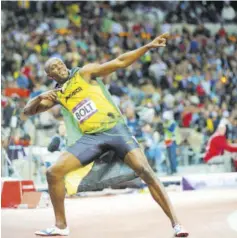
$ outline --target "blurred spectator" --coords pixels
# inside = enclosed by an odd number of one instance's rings
[[[237,144],[237,118],[236,116],[233,120],[233,124],[231,130],[231,139],[233,142],[233,143]]]
[[[169,173],[172,174],[178,173],[177,172],[177,164],[178,166],[177,159],[176,149],[177,147],[177,141],[179,144],[179,137],[178,126],[174,119],[172,111],[166,111],[163,113],[164,127],[164,132],[165,138],[164,138],[167,149],[168,158],[170,163],[170,169]]]
[[[10,125],[11,119],[14,112],[16,110],[14,106],[10,101],[11,100],[7,99],[6,100],[4,107],[2,107],[3,109],[2,123],[2,127],[9,127]]]
[[[127,125],[132,133],[132,134],[138,138],[142,137],[141,136],[141,131],[138,118],[136,116],[135,112],[135,108],[131,106],[129,106],[126,108],[125,115],[127,119]]]
[[[162,157],[162,150],[161,146],[159,142],[159,135],[157,135],[157,131],[155,134],[151,124],[147,123],[145,124],[144,124],[142,128],[143,136],[142,144],[144,148],[144,151],[147,157],[149,163],[155,172],[156,171],[164,172],[164,167],[163,169],[162,164],[164,161]]]
[[[48,146],[48,151],[52,152],[57,151],[63,151],[66,147],[66,130],[65,126],[64,121],[62,121],[59,123],[58,130],[58,134],[54,136],[51,140],[50,144]]]
[[[166,63],[161,60],[159,56],[154,56],[154,58],[149,68],[149,72],[150,76],[154,77],[156,85],[160,85],[162,75],[163,76],[165,76],[167,67]]]
[[[206,28],[205,28],[204,24],[202,24],[198,25],[198,26],[195,31],[194,30],[193,36],[201,36],[210,37],[210,31]]]
[[[218,164],[222,163],[225,164],[225,168],[226,172],[231,172],[231,160],[232,158],[230,154],[226,155],[224,155],[225,150],[226,151],[233,152],[237,152],[237,144],[232,144],[228,143],[226,136],[227,132],[227,127],[225,123],[220,123],[217,130],[209,140],[208,143],[206,150],[206,154],[204,158],[204,161],[209,164]]]
[[[229,1],[225,1],[224,4],[224,6],[221,13],[222,18],[224,22],[230,22],[234,20],[236,16],[236,13],[233,7],[231,6]]]

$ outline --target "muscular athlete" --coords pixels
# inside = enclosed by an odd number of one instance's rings
[[[58,88],[45,92],[29,101],[24,109],[25,115],[32,115],[43,112],[51,108],[56,104],[60,104],[70,112],[78,122],[78,126],[83,135],[75,144],[67,148],[66,152],[62,153],[57,162],[47,170],[47,177],[49,192],[53,206],[55,215],[55,226],[35,233],[38,235],[46,236],[55,235],[69,235],[69,229],[66,222],[64,202],[65,196],[64,176],[68,173],[83,166],[87,165],[107,150],[114,150],[121,159],[136,172],[139,177],[147,184],[151,194],[154,199],[161,207],[170,220],[176,237],[188,237],[188,232],[184,230],[177,218],[167,194],[163,186],[149,165],[147,159],[127,127],[119,110],[114,104],[110,95],[100,80],[93,80],[97,77],[107,75],[119,69],[127,67],[137,60],[149,50],[154,48],[165,47],[169,34],[166,33],[159,36],[149,43],[135,50],[123,54],[111,61],[102,64],[94,63],[88,64],[81,68],[76,68],[69,70],[66,66],[60,59],[54,58],[49,59],[45,64],[45,70],[48,76],[54,79],[58,84]]]

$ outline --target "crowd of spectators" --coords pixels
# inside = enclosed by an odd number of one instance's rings
[[[126,117],[129,126],[132,131],[143,144],[148,156],[159,157],[161,152],[156,145],[166,139],[163,112],[172,111],[172,120],[181,128],[191,128],[203,135],[204,139],[213,133],[223,118],[228,121],[230,141],[237,142],[237,59],[236,34],[227,34],[225,22],[236,22],[236,12],[229,2],[221,3],[221,8],[213,4],[201,2],[142,2],[138,3],[113,1],[107,2],[27,2],[20,1],[16,2],[4,2],[2,12],[2,73],[1,77],[2,91],[2,126],[7,138],[11,135],[12,143],[26,145],[33,144],[47,146],[51,138],[56,133],[57,123],[61,119],[60,106],[56,106],[49,111],[33,117],[28,118],[22,114],[22,110],[28,99],[54,87],[54,82],[44,74],[44,62],[52,56],[61,58],[69,68],[75,67],[96,61],[102,63],[114,58],[125,52],[142,46],[159,34],[169,30],[171,36],[166,47],[149,51],[138,61],[128,68],[120,70],[104,78],[105,82],[115,101]],[[194,31],[190,30],[185,24],[181,32],[175,31],[171,28],[174,22],[197,24]],[[218,32],[212,34],[199,19],[206,22],[223,23]]]

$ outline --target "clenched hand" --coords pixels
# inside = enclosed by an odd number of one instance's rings
[[[56,88],[58,89],[51,90],[46,92],[39,95],[40,99],[42,100],[46,99],[47,100],[55,101],[57,100],[57,96],[56,92],[61,90],[61,88]]]

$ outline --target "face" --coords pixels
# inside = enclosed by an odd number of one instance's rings
[[[147,124],[143,126],[142,131],[146,133],[152,132],[151,131],[151,126],[148,124]]]
[[[59,83],[64,83],[68,79],[69,73],[69,72],[65,64],[60,60],[56,59],[57,60],[53,60],[49,65],[47,70],[47,74],[48,76],[53,78],[54,79]]]
[[[226,127],[224,126],[220,126],[218,129],[218,131],[221,135],[225,135],[226,131]]]

